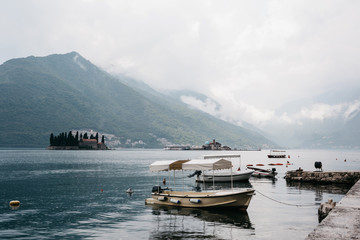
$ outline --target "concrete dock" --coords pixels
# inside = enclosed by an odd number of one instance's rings
[[[298,182],[320,184],[344,184],[352,186],[342,200],[336,204],[336,205],[314,230],[307,236],[306,240],[335,239],[360,239],[360,171],[304,171],[301,169],[293,171],[288,171],[285,176],[286,182]]]
[[[335,207],[328,215],[308,236],[306,240],[333,239],[360,239],[360,180],[355,183],[355,184],[341,201],[337,203]]]

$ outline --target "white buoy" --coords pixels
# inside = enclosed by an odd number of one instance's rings
[[[9,205],[12,210],[16,210],[19,209],[20,205],[20,201],[16,200],[13,200],[9,202]]]
[[[16,207],[20,205],[20,201],[16,200],[13,200],[9,202],[9,205],[13,207]]]

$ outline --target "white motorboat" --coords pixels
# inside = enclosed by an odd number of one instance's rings
[[[243,172],[228,174],[221,174],[217,173],[213,175],[207,174],[203,174],[197,177],[196,180],[198,182],[214,182],[212,181],[219,182],[230,182],[231,180],[235,182],[238,181],[248,181],[254,172],[255,171],[241,171]]]
[[[268,158],[286,158],[286,156],[285,151],[281,150],[270,150],[270,154],[268,154]]]
[[[154,186],[152,190],[151,197],[145,200],[145,204],[150,205],[157,205],[172,206],[196,208],[219,207],[234,207],[245,210],[247,209],[251,199],[254,194],[254,189],[235,189],[232,187],[228,190],[217,190],[197,192],[193,191],[172,191],[168,189],[163,189],[159,186]],[[158,161],[150,165],[150,170],[156,172],[173,170],[175,176],[175,170],[209,170],[232,169],[232,162],[224,159],[199,159],[197,160],[188,160],[166,161]]]
[[[244,170],[246,171],[241,170],[241,155],[208,155],[203,157],[205,158],[203,159],[225,159],[231,161],[232,158],[237,158],[239,159],[239,163],[238,170],[233,172],[234,171],[228,172],[220,171],[214,172],[211,174],[205,174],[204,172],[201,174],[196,174],[197,176],[196,181],[199,182],[223,182],[248,181],[254,171],[252,170]]]

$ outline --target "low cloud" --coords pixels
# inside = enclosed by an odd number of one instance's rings
[[[190,96],[182,96],[180,100],[192,107],[208,113],[221,119],[241,126],[243,122],[249,123],[261,129],[273,124],[287,126],[295,125],[300,126],[304,124],[305,121],[313,120],[311,121],[321,122],[330,119],[341,119],[345,122],[353,118],[356,114],[360,113],[360,100],[339,104],[329,105],[331,104],[313,104],[307,107],[301,108],[298,112],[291,114],[284,112],[276,115],[275,112],[270,110],[259,109],[243,102],[233,99],[226,102],[220,102],[220,106],[215,102],[209,98],[204,101]]]
[[[343,110],[344,106],[344,104],[331,105],[325,104],[315,104],[309,107],[302,108],[298,115],[299,115],[299,118],[324,121],[322,120],[330,118],[338,117]]]

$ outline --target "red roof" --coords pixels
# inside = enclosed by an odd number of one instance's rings
[[[96,139],[82,139],[83,142],[96,142]]]

